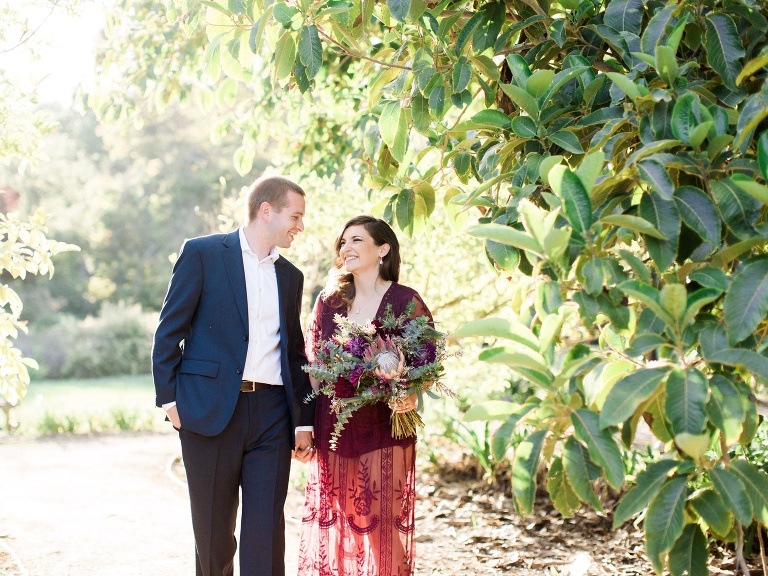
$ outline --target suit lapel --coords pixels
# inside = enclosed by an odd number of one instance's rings
[[[286,319],[288,318],[288,310],[290,303],[290,276],[288,267],[282,257],[275,260],[275,267],[280,313],[280,332],[282,344],[287,345]]]
[[[242,320],[245,327],[248,328],[248,313],[247,296],[242,253],[239,237],[239,231],[237,230],[225,236],[222,249],[222,256],[224,260],[228,278],[235,297],[235,301]]]

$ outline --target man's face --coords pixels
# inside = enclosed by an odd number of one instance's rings
[[[279,211],[272,209],[269,214],[269,227],[272,243],[279,248],[289,248],[296,235],[304,230],[303,218],[305,209],[305,198],[296,192],[290,191],[287,198],[288,200],[287,204]]]

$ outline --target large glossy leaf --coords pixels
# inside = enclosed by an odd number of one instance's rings
[[[618,381],[609,392],[601,411],[599,420],[601,429],[617,425],[631,417],[639,406],[656,392],[661,382],[670,371],[665,368],[651,368],[638,370]]]
[[[733,522],[733,517],[728,510],[723,500],[714,489],[708,489],[701,492],[691,499],[690,503],[695,512],[702,518],[717,535],[724,536],[731,530]]]
[[[709,242],[715,246],[719,246],[721,222],[717,208],[708,195],[698,188],[691,186],[683,186],[676,189],[674,193],[674,199],[684,223],[695,232],[703,240]]]
[[[663,566],[663,557],[673,546],[682,533],[684,525],[684,509],[687,496],[687,478],[683,476],[674,476],[665,483],[650,504],[645,520],[646,549],[649,557],[657,573],[661,573]]]
[[[592,461],[589,456],[588,449],[576,440],[573,436],[569,436],[563,447],[563,463],[572,485],[578,497],[598,511],[602,511],[602,505],[593,486],[593,481],[600,475],[600,469]]]
[[[729,178],[725,178],[712,183],[711,187],[721,215],[728,226],[740,239],[747,239],[756,235],[754,225],[760,215],[761,203],[745,192]]]
[[[701,372],[692,368],[684,370],[674,370],[669,376],[666,383],[666,413],[675,434],[687,433],[696,435],[703,431],[707,421],[706,406],[709,394],[709,387],[706,379]]]
[[[677,100],[674,106],[671,119],[671,128],[673,133],[676,138],[688,144],[691,144],[691,134],[695,130],[699,123],[697,115],[700,105],[699,96],[694,92],[687,92]]]
[[[647,469],[637,476],[636,483],[621,499],[614,512],[613,525],[616,528],[643,510],[656,495],[661,487],[666,481],[670,472],[678,466],[679,462],[672,460],[662,460],[649,465]]]
[[[742,400],[738,390],[734,384],[724,376],[715,374],[710,379],[711,396],[707,406],[707,413],[711,421],[721,432],[724,436],[729,446],[738,440],[742,430],[742,424],[746,415],[742,404]]]
[[[528,138],[532,139],[537,138],[537,127],[534,121],[528,116],[515,116],[511,121],[511,128],[515,134],[523,138]]]
[[[539,108],[535,99],[522,88],[511,84],[499,83],[502,90],[518,107],[526,112],[530,116],[535,119],[537,119],[539,114]]]
[[[572,413],[571,418],[577,438],[586,444],[592,460],[604,470],[607,482],[614,488],[618,490],[624,481],[624,468],[619,448],[610,433],[606,430],[601,430],[599,426],[599,415],[587,409],[581,409]]]
[[[732,89],[736,90],[736,79],[740,72],[742,67],[740,60],[745,54],[740,36],[735,24],[729,15],[722,12],[717,12],[708,16],[705,20],[706,28],[706,37],[705,46],[707,54],[707,60],[711,67],[719,74],[726,86]]]
[[[315,78],[322,65],[322,46],[320,41],[317,27],[313,25],[308,26],[303,26],[301,31],[298,49],[299,57],[306,70],[306,74],[309,79]]]
[[[729,469],[744,485],[748,496],[751,502],[753,514],[756,519],[765,526],[768,526],[768,476],[763,471],[759,470],[750,463],[744,460],[739,459],[731,462]]]
[[[728,366],[743,367],[759,377],[764,377],[768,372],[768,358],[758,353],[751,350],[739,348],[720,348],[705,355],[706,359],[711,363],[720,363]]]
[[[561,457],[558,457],[553,460],[548,472],[546,484],[551,500],[558,512],[565,517],[571,517],[580,506],[581,502],[572,485],[564,467]]]
[[[583,148],[578,138],[574,133],[567,130],[560,130],[547,136],[553,143],[567,151],[576,154],[583,154],[584,152]]]
[[[536,490],[536,480],[542,445],[548,430],[538,430],[530,435],[517,446],[511,469],[512,481],[512,492],[521,511],[526,514],[530,513],[533,507]]]
[[[751,336],[759,325],[764,321],[768,312],[768,256],[765,255],[748,260],[732,279],[732,284],[725,297],[724,304],[724,314],[729,342],[735,344]]]
[[[591,226],[593,221],[592,206],[588,193],[579,177],[573,172],[567,169],[562,173],[562,177],[559,182],[553,182],[552,174],[550,172],[550,183],[557,194],[563,199],[565,207],[565,213],[574,229],[581,233],[586,232]]]
[[[639,208],[639,215],[648,221],[668,239],[662,240],[649,236],[645,236],[646,245],[653,260],[659,270],[666,270],[675,259],[677,255],[681,221],[675,202],[665,200],[654,192],[643,194]]]
[[[532,410],[537,406],[530,402],[519,407],[517,411],[509,416],[507,419],[494,433],[491,440],[491,452],[494,459],[498,462],[505,458],[507,450],[511,443],[514,431],[522,419]]]
[[[646,183],[665,200],[671,200],[675,189],[673,182],[666,167],[660,163],[652,160],[648,160],[637,163],[641,178]]]
[[[539,350],[539,340],[528,327],[517,321],[501,318],[490,317],[474,320],[464,324],[450,334],[450,338],[454,339],[466,337],[483,337],[506,338],[522,344],[535,351]]]
[[[686,310],[681,325],[685,327],[692,323],[701,310],[707,305],[718,299],[722,294],[723,290],[718,288],[701,288],[688,295]]]
[[[636,35],[640,35],[641,24],[644,12],[644,8],[642,0],[611,0],[605,11],[604,18],[605,24],[620,32],[625,31]]]
[[[690,279],[702,285],[700,286],[718,289],[724,291],[728,290],[730,286],[730,280],[722,269],[710,266],[706,266],[689,274]]]
[[[401,22],[405,22],[408,16],[411,6],[411,0],[387,0],[387,6],[392,16],[397,20]]]
[[[653,311],[655,315],[671,328],[674,328],[677,324],[675,320],[661,305],[659,291],[652,286],[638,280],[628,280],[620,284],[618,288],[626,294],[635,298]]]
[[[523,368],[537,371],[544,374],[549,374],[549,370],[545,361],[541,355],[526,348],[522,347],[499,347],[485,350],[479,354],[479,360],[491,363],[504,364],[512,368]]]
[[[490,224],[482,224],[470,227],[467,231],[469,234],[481,238],[490,239],[500,243],[509,245],[520,249],[527,250],[537,255],[543,255],[543,249],[533,237],[526,233],[507,226],[492,223]]]
[[[489,400],[473,406],[462,416],[462,421],[482,421],[505,420],[511,415],[517,413],[520,409],[522,405],[512,402],[497,400]]]
[[[673,21],[673,14],[678,6],[677,2],[672,1],[654,14],[643,32],[641,39],[641,48],[645,54],[653,55],[656,47],[664,36],[667,28]]]
[[[669,569],[671,576],[709,576],[708,563],[709,553],[707,540],[698,524],[687,524],[684,529],[682,534],[675,543],[669,554]]]
[[[737,521],[744,525],[749,525],[752,520],[753,513],[751,501],[747,493],[746,487],[736,474],[726,469],[715,467],[710,472],[710,478],[718,494],[723,500],[726,506],[733,514]]]
[[[757,156],[758,164],[764,179],[768,182],[768,131],[766,131],[758,138],[757,152],[758,152]]]
[[[649,222],[641,217],[625,214],[611,214],[600,217],[600,222],[603,223],[625,228],[636,231],[649,236],[662,240],[667,239]]]

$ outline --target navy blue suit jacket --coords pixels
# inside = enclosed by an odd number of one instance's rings
[[[215,436],[224,429],[232,417],[238,398],[248,345],[248,311],[245,278],[238,230],[228,234],[218,234],[191,239],[184,244],[175,265],[155,335],[152,353],[152,368],[157,406],[176,401],[182,428],[206,436]],[[282,256],[275,261],[280,311],[281,368],[292,427],[313,425],[314,403],[303,402],[311,390],[308,377],[301,367],[307,362],[300,322],[303,274]]]

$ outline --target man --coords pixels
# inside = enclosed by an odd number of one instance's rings
[[[272,176],[259,178],[248,191],[248,224],[234,232],[191,239],[184,244],[174,268],[154,339],[152,363],[157,405],[165,408],[169,420],[179,432],[190,496],[198,576],[231,576],[237,543],[234,534],[241,487],[243,500],[240,539],[240,575],[245,576],[284,576],[284,523],[283,508],[287,492],[292,446],[295,458],[305,462],[311,455],[314,405],[303,402],[312,389],[302,368],[307,361],[299,318],[303,284],[303,273],[277,253],[277,248],[288,248],[304,227],[305,194],[301,187],[284,177]]]

